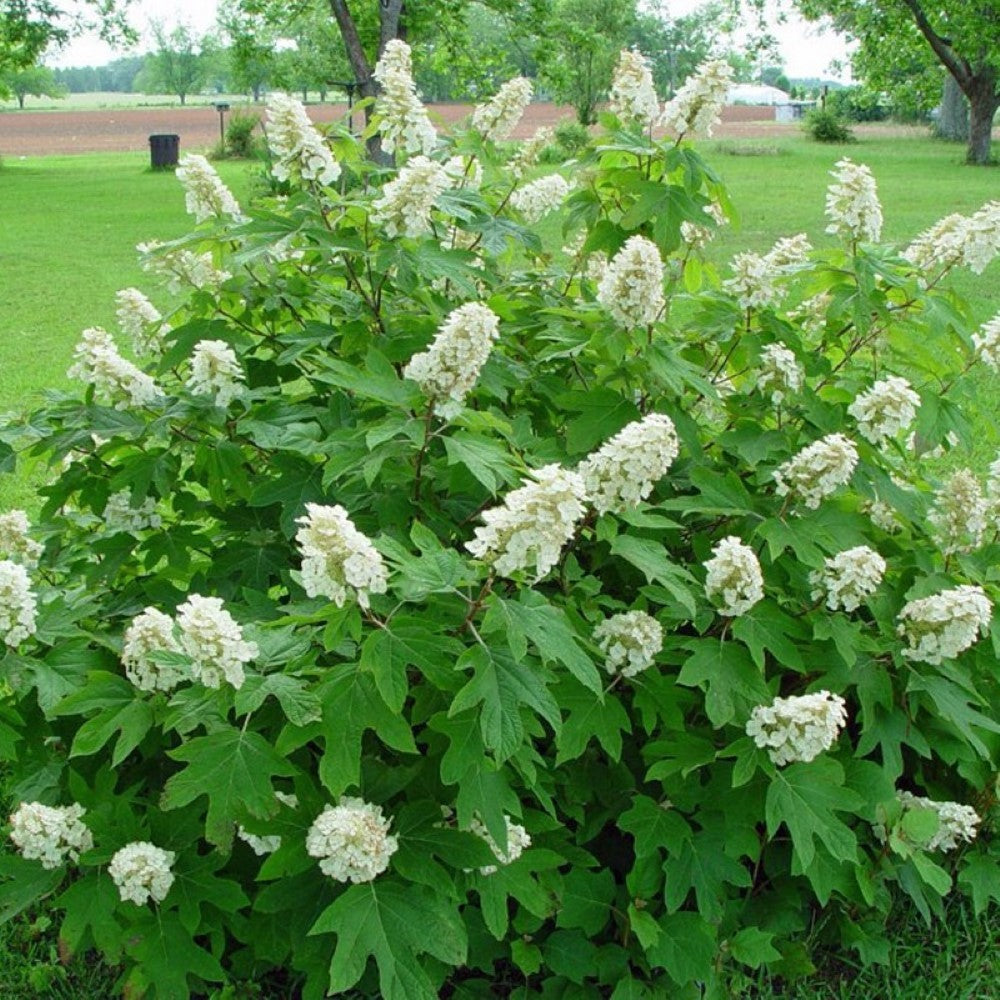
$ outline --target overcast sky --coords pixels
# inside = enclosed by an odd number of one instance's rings
[[[797,18],[790,18],[787,24],[774,26],[787,74],[792,77],[838,76],[828,69],[834,60],[844,60],[847,52],[843,39],[832,33],[825,33]],[[143,51],[151,47],[149,26],[152,21],[162,21],[168,28],[182,21],[200,34],[213,27],[217,6],[216,0],[136,0],[132,7],[131,20],[143,37],[136,51]],[[54,66],[101,65],[123,53],[113,51],[96,37],[80,37],[60,52],[52,54],[47,61]],[[667,9],[675,16],[684,15],[705,0],[668,0]]]

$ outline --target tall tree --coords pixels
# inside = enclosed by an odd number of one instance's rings
[[[930,53],[955,81],[968,100],[970,119],[967,161],[974,164],[991,163],[991,134],[993,121],[1000,104],[1000,10],[997,0],[792,0],[805,16],[814,19],[830,17],[837,28],[859,41],[855,67],[872,85],[885,86],[899,62]]]
[[[177,95],[181,105],[185,104],[187,96],[199,88],[206,79],[208,67],[206,57],[213,46],[208,36],[198,38],[187,25],[179,24],[168,33],[162,24],[156,24],[153,31],[156,48],[150,60],[151,79],[166,92]]]
[[[47,48],[64,44],[72,37],[86,31],[97,30],[106,41],[134,40],[134,32],[125,19],[126,9],[131,0],[0,0],[0,68],[26,68],[34,65]]]

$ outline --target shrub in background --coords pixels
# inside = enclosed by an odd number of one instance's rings
[[[830,91],[826,97],[826,109],[844,120],[856,122],[875,122],[888,120],[891,108],[880,93],[858,85]]]
[[[225,130],[225,151],[228,156],[243,158],[251,158],[259,156],[262,151],[262,138],[255,134],[261,118],[257,115],[237,112],[232,114]]]
[[[803,128],[810,137],[816,141],[824,143],[839,144],[855,142],[855,135],[845,120],[836,111],[820,108],[812,108],[805,116],[803,123]]]
[[[52,392],[44,408],[2,432],[7,448],[48,457],[54,470],[35,526],[13,511],[0,523],[4,702],[0,708],[0,751],[12,776],[11,854],[0,859],[2,913],[50,900],[66,955],[93,947],[118,966],[126,994],[171,999],[273,974],[307,999],[349,991],[396,1000],[439,997],[723,997],[762,967],[787,978],[809,971],[808,936],[879,959],[885,914],[903,893],[930,919],[956,885],[981,909],[997,894],[996,853],[989,836],[998,755],[996,573],[1000,464],[984,486],[967,470],[938,482],[925,458],[963,433],[964,370],[1000,363],[1000,319],[973,331],[965,305],[940,285],[954,267],[981,273],[1000,249],[1000,205],[944,221],[901,252],[880,242],[882,217],[872,174],[847,160],[838,163],[826,210],[836,249],[814,252],[803,235],[782,239],[768,254],[739,253],[722,276],[699,253],[726,216],[726,192],[688,140],[711,131],[723,77],[710,65],[663,112],[680,134],[656,140],[642,71],[625,84],[572,192],[560,177],[520,181],[539,142],[501,153],[528,91],[506,87],[468,130],[437,138],[415,96],[406,46],[391,42],[382,64],[381,134],[395,147],[396,169],[376,168],[347,134],[318,134],[293,100],[273,98],[268,129],[273,171],[291,196],[241,208],[203,160],[182,172],[197,229],[183,241],[142,247],[148,268],[184,294],[165,317],[137,290],[123,290],[118,315],[143,364],[130,363],[107,331],[86,330],[70,370],[85,392]],[[543,244],[534,224],[558,216],[567,252]]]

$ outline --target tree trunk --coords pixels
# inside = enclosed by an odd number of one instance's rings
[[[1000,96],[995,89],[994,81],[988,80],[969,93],[970,116],[969,143],[967,153],[967,162],[976,165],[986,165],[991,163],[991,144],[993,121],[1000,103]]]
[[[25,97],[26,95],[22,93],[17,94],[18,105],[20,110],[23,110],[24,108]]]
[[[968,143],[969,139],[969,110],[968,103],[960,87],[954,78],[949,73],[945,78],[939,116],[935,129],[937,136],[948,141]]]
[[[184,93],[179,93],[178,95],[179,97],[180,105],[183,106],[185,105],[186,94]]]

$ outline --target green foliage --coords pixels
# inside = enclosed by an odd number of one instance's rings
[[[448,137],[436,157],[477,159],[484,181],[442,194],[425,233],[389,238],[374,206],[400,168],[375,167],[344,132],[331,134],[344,173],[336,186],[292,185],[289,196],[243,207],[246,220],[206,222],[172,246],[207,254],[230,274],[216,287],[191,287],[167,314],[162,357],[144,360],[161,392],[148,406],[112,406],[99,392],[53,392],[42,410],[3,426],[4,444],[51,467],[35,532],[45,548],[33,580],[39,628],[0,660],[10,695],[0,709],[0,746],[18,800],[82,804],[95,847],[60,869],[15,856],[2,870],[0,915],[54,894],[68,952],[97,948],[121,969],[130,996],[182,998],[282,970],[306,999],[350,991],[391,999],[488,994],[499,984],[515,997],[719,995],[752,976],[808,970],[816,906],[830,906],[829,931],[871,961],[893,898],[905,895],[930,919],[953,886],[981,909],[1000,892],[988,837],[952,855],[930,850],[930,809],[903,810],[895,790],[977,804],[988,827],[1000,741],[988,710],[998,695],[992,638],[937,666],[904,657],[896,619],[907,600],[966,583],[995,594],[996,543],[944,558],[927,516],[935,469],[895,440],[880,449],[862,440],[852,480],[811,511],[776,493],[774,470],[815,439],[858,431],[846,408],[877,375],[904,373],[924,389],[917,429],[929,448],[961,426],[962,370],[975,362],[968,308],[890,248],[852,239],[809,255],[778,280],[792,297],[747,307],[682,237],[682,222],[705,224],[705,205],[729,202],[717,175],[691,145],[652,140],[612,119],[579,155],[582,183],[557,213],[564,232],[529,225],[513,206],[506,154],[470,132]],[[549,573],[498,572],[466,548],[482,516],[544,465],[573,469],[617,432],[650,413],[672,419],[680,454],[638,502],[580,519]],[[134,688],[120,664],[125,630],[147,606],[171,615],[194,593],[220,598],[253,647],[244,678],[205,687],[189,650],[157,652],[155,664],[183,678],[166,692]],[[308,585],[297,530],[309,504],[339,505],[382,556],[386,586],[336,603]],[[457,411],[443,417],[406,368],[458,305],[483,302],[499,317],[499,337]],[[312,823],[343,794],[379,806],[397,843],[375,878],[348,886],[322,873],[306,845]],[[850,723],[817,757],[780,766],[746,734],[751,712],[774,699],[821,691],[844,698]],[[664,309],[637,329],[624,328],[603,305],[585,254],[614,254],[636,234],[653,240],[664,263]],[[889,565],[878,591],[851,613],[817,604],[809,577],[832,555],[866,541]],[[766,596],[741,616],[724,616],[706,591],[704,564],[720,540],[736,535],[758,555]],[[156,906],[121,901],[109,883],[108,861],[121,846],[139,840],[173,851],[175,882]],[[629,609],[653,616],[664,637],[648,670],[609,678],[594,629]],[[192,351],[207,340],[233,349],[246,385],[225,407],[190,384]],[[803,369],[807,387],[775,402],[759,378],[763,348],[781,342]],[[120,491],[157,514],[121,530],[106,508]],[[899,530],[889,534],[867,516],[875,497],[897,505]],[[809,327],[785,305],[821,292],[830,296]],[[246,837],[278,837],[261,858]],[[516,826],[532,843],[514,858]],[[555,252],[582,234],[578,255]]]
[[[844,120],[856,122],[865,122],[884,121],[889,117],[890,109],[886,105],[884,97],[878,92],[858,86],[832,90],[826,95],[826,110]]]
[[[855,141],[855,137],[851,129],[838,112],[831,109],[814,108],[807,113],[804,120],[803,126],[808,135],[817,142],[843,144]]]
[[[260,120],[257,114],[235,113],[230,117],[225,129],[225,155],[242,158],[249,158],[257,156],[261,151],[261,143],[259,137],[255,134]]]

